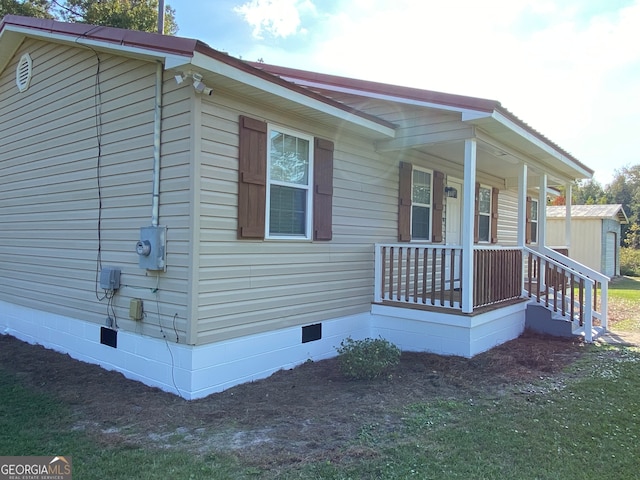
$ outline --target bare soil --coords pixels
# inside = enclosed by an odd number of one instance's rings
[[[52,395],[68,406],[72,412],[74,429],[83,431],[105,445],[125,444],[159,448],[185,449],[195,454],[230,453],[246,464],[264,468],[276,468],[289,464],[316,461],[340,461],[377,455],[357,439],[374,427],[377,433],[401,433],[403,412],[412,404],[448,399],[473,402],[473,398],[496,399],[522,392],[542,379],[555,376],[579,357],[585,346],[581,342],[526,333],[519,338],[470,359],[421,353],[403,353],[400,364],[383,378],[369,381],[350,381],[341,375],[336,359],[308,362],[292,370],[279,371],[267,379],[238,386],[200,400],[186,401],[176,396],[125,378],[120,374],[74,360],[67,355],[24,343],[10,336],[0,335],[0,370],[18,377],[25,386]]]

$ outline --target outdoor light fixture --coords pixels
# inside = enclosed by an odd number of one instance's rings
[[[191,72],[185,73],[179,73],[174,76],[177,85],[183,84],[184,80],[190,77],[193,79],[193,87],[197,93],[201,93],[205,95],[212,95],[214,89],[208,88],[204,82],[203,83],[202,75],[197,73]]]

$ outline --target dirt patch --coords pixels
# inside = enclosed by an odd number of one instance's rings
[[[531,383],[553,375],[577,358],[585,347],[581,342],[526,333],[521,337],[470,359],[421,353],[403,353],[400,364],[384,378],[371,381],[350,381],[341,376],[335,359],[306,363],[295,369],[277,372],[267,379],[238,386],[200,400],[189,401],[124,378],[121,374],[73,360],[68,356],[21,342],[11,337],[0,335],[0,369],[18,377],[25,386],[53,395],[70,407],[74,420],[73,428],[88,433],[104,444],[134,444],[162,448],[181,448],[203,455],[213,452],[229,452],[241,457],[248,464],[264,467],[321,460],[340,461],[347,457],[361,457],[375,454],[360,440],[373,430],[377,435],[402,431],[402,415],[408,406],[422,402],[452,399],[470,401],[479,396],[497,398],[514,392],[523,394]]]

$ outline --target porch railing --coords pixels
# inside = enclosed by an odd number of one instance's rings
[[[608,277],[588,268],[553,250],[546,248],[539,252],[526,247],[523,249],[525,273],[523,284],[523,293],[555,313],[572,321],[576,327],[584,327],[586,342],[592,341],[594,320],[606,329],[608,321],[607,314]]]
[[[461,309],[462,289],[462,248],[457,246],[415,246],[404,244],[377,244],[375,259],[375,294],[374,298],[375,302],[390,301],[411,304]],[[491,305],[521,296],[522,256],[520,249],[490,248],[474,248],[473,308]]]

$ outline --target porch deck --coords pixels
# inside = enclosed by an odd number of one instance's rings
[[[560,253],[543,248],[543,253],[524,247],[474,247],[473,254],[472,282],[463,282],[462,264],[463,250],[457,246],[434,245],[380,244],[376,246],[375,267],[375,289],[374,304],[407,309],[446,313],[450,315],[469,316],[479,315],[523,302],[534,302],[573,323],[574,330],[581,329],[585,332],[585,340],[592,341],[593,326],[607,327],[606,305],[608,278],[577,263]],[[463,310],[462,304],[471,305]],[[462,288],[470,284],[467,292]]]

